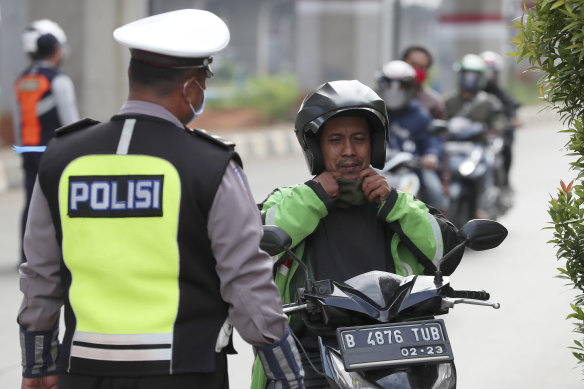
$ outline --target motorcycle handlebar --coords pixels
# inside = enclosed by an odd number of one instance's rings
[[[457,291],[454,291],[454,297],[457,298],[463,298],[479,300],[486,301],[490,299],[490,294],[484,290],[480,291],[466,291],[461,290]]]
[[[306,309],[307,308],[307,304],[289,303],[291,304],[284,304],[283,307],[283,313],[287,314]]]

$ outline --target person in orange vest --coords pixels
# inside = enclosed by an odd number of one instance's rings
[[[44,146],[53,138],[55,130],[60,127],[78,121],[79,117],[73,83],[70,77],[59,70],[60,66],[67,53],[67,38],[64,32],[58,24],[48,19],[34,21],[25,31],[22,37],[23,49],[32,61],[15,82],[14,89],[16,100],[14,116],[14,125],[17,144],[24,146]],[[26,199],[22,217],[21,233],[23,234],[33,189],[42,153],[36,152],[24,152],[22,156],[26,194]],[[27,261],[24,253],[21,249],[21,262]]]

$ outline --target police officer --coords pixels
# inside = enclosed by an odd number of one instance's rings
[[[65,33],[57,23],[47,19],[41,19],[33,22],[25,31],[22,37],[23,49],[32,62],[19,77],[15,83],[14,89],[16,98],[14,117],[16,141],[23,146],[44,146],[53,138],[55,129],[73,123],[79,119],[73,83],[69,76],[61,72],[59,68],[67,52],[67,39]],[[22,219],[22,231],[23,233],[29,206],[41,156],[41,153],[22,153],[25,179],[26,199]],[[25,260],[23,253],[21,260]]]
[[[204,109],[206,79],[213,75],[209,66],[213,56],[229,43],[229,30],[222,20],[208,11],[188,9],[156,15],[127,24],[113,32],[116,40],[130,48],[131,60],[129,68],[130,94],[119,113],[103,124],[88,119],[60,129],[45,152],[34,191],[24,244],[28,262],[21,266],[21,289],[25,296],[19,314],[23,363],[23,388],[52,388],[58,380],[59,389],[78,388],[228,388],[226,353],[232,352],[231,335],[232,323],[245,340],[255,346],[256,353],[265,363],[267,375],[285,388],[302,388],[304,376],[272,276],[270,257],[258,247],[263,228],[240,161],[232,146],[202,132],[185,126]],[[59,310],[65,304],[65,335],[57,353]]]

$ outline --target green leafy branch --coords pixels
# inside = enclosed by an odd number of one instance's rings
[[[568,128],[562,132],[569,133],[570,138],[566,145],[567,154],[575,159],[569,166],[578,176],[567,185],[562,181],[556,197],[550,200],[548,212],[552,220],[552,226],[547,228],[553,230],[553,239],[548,242],[556,247],[556,258],[565,262],[565,267],[558,268],[559,273],[558,277],[567,280],[580,292],[571,305],[572,311],[566,318],[575,321],[575,333],[584,340],[584,188],[582,183],[584,176],[584,79],[584,5],[582,0],[539,0],[530,8],[524,6],[524,14],[513,22],[512,28],[518,29],[518,34],[512,41],[518,50],[508,55],[516,57],[518,62],[526,60],[530,66],[527,71],[543,72],[538,82],[541,99],[549,103],[548,108],[556,110]],[[584,341],[574,339],[574,346],[570,348],[578,362],[584,364]]]

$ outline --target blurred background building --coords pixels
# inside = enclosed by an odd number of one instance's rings
[[[69,36],[70,53],[62,69],[73,78],[81,116],[104,120],[117,111],[127,96],[127,77],[128,51],[113,40],[112,32],[116,27],[140,17],[183,8],[200,8],[212,11],[226,21],[231,31],[231,41],[227,49],[218,56],[214,64],[218,79],[209,84],[211,99],[220,100],[234,94],[237,89],[245,89],[249,78],[261,79],[287,74],[294,84],[294,88],[284,88],[297,94],[292,101],[294,111],[304,92],[326,81],[337,79],[358,79],[373,87],[375,71],[384,63],[397,58],[406,46],[413,44],[427,46],[435,57],[435,65],[429,81],[437,91],[446,91],[454,87],[452,64],[464,54],[492,50],[504,54],[515,50],[509,42],[516,30],[509,29],[512,19],[521,15],[524,0],[212,0],[110,0],[88,1],[52,0],[0,0],[0,145],[11,144],[13,129],[11,114],[14,98],[11,85],[28,63],[21,46],[21,33],[32,20],[48,18],[60,24]],[[509,56],[505,79],[512,83],[522,74],[514,59]]]

